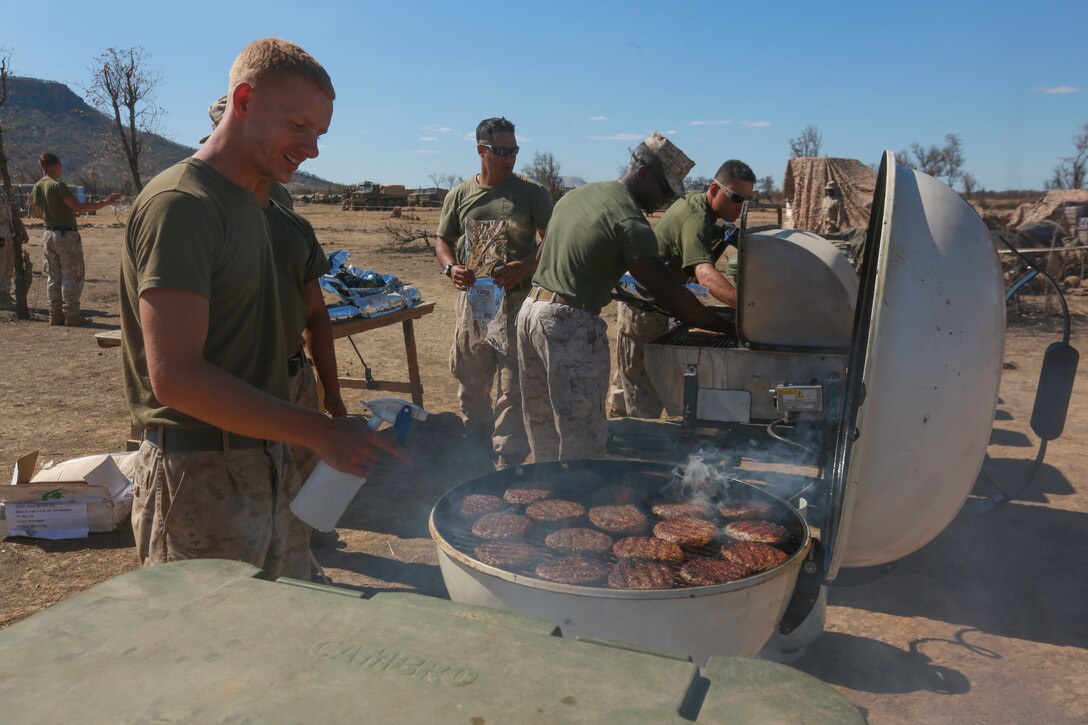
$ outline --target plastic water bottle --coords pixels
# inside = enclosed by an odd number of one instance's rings
[[[320,531],[332,531],[350,503],[365,482],[365,478],[341,472],[333,468],[322,460],[317,465],[304,484],[298,495],[290,503],[290,510],[303,522]],[[403,444],[412,418],[412,408],[406,404],[397,414],[394,424],[398,444]],[[368,422],[369,427],[376,430],[384,418],[375,414]]]

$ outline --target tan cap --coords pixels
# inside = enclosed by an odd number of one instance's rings
[[[677,196],[684,196],[684,178],[696,164],[668,139],[656,131],[644,141],[644,146],[656,156],[661,163],[667,182]]]
[[[838,188],[837,184],[834,180],[826,182],[828,183],[825,186],[825,190],[837,190]]]
[[[213,132],[221,121],[225,112],[227,104],[227,95],[223,95],[208,108],[208,114],[212,124]],[[202,144],[207,141],[211,134],[209,134],[200,139],[199,143]]]

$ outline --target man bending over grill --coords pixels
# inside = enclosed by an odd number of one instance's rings
[[[643,212],[651,212],[683,194],[683,179],[694,163],[666,138],[657,132],[634,150],[631,163],[619,180],[590,184],[568,193],[557,203],[543,244],[532,288],[517,318],[518,354],[523,409],[530,445],[536,461],[577,458],[599,458],[605,455],[606,434],[605,395],[608,387],[609,353],[605,322],[600,317],[600,309],[610,301],[610,291],[626,269],[664,306],[682,321],[699,327],[725,330],[727,325],[678,283],[661,261],[656,238]]]
[[[714,298],[734,309],[737,305],[736,287],[714,266],[726,248],[722,242],[723,228],[718,221],[733,222],[739,218],[745,205],[751,199],[756,178],[749,165],[737,160],[729,160],[722,164],[705,191],[693,191],[673,203],[654,227],[661,259],[672,274],[682,284],[692,279],[705,287]],[[663,406],[646,371],[643,359],[644,345],[667,332],[668,318],[660,314],[639,310],[623,302],[617,302],[617,366],[609,398],[610,415],[657,419],[662,414]]]

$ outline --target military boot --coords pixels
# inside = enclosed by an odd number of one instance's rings
[[[60,310],[50,310],[50,320],[49,324],[52,326],[65,326],[65,314]]]

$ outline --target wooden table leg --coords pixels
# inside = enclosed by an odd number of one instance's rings
[[[407,359],[409,380],[412,390],[412,402],[418,406],[423,407],[423,391],[418,364],[416,345],[414,337],[414,329],[413,320],[409,319],[402,322],[403,333]]]

